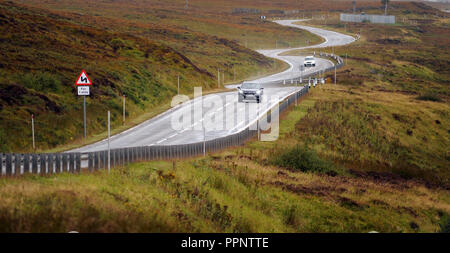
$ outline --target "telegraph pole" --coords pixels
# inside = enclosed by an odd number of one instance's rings
[[[204,115],[203,117],[203,122],[202,120],[203,125],[202,123],[203,127],[203,155],[205,158],[206,154],[206,131],[204,121]]]
[[[218,69],[218,88],[220,88],[220,69]]]
[[[123,96],[123,124],[125,124],[125,120],[126,108],[125,97],[126,99],[125,93]]]
[[[32,139],[33,151],[35,151],[35,138],[34,123],[34,114],[31,115],[32,125]]]
[[[337,80],[337,78],[336,80],[337,76],[337,68],[335,64],[335,74],[334,83],[336,86]]]
[[[110,111],[108,111],[108,175],[110,172],[111,159],[110,148]]]

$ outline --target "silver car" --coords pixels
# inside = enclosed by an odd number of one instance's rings
[[[243,102],[246,100],[256,100],[257,103],[261,103],[264,90],[264,88],[258,83],[244,83],[239,87],[238,88],[238,102]]]

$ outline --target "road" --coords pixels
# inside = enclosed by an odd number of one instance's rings
[[[291,67],[283,72],[258,79],[253,81],[262,83],[265,87],[264,92],[265,97],[261,104],[253,103],[237,103],[237,91],[234,91],[208,95],[190,100],[178,105],[156,117],[142,123],[117,135],[111,137],[110,148],[120,148],[142,146],[183,144],[199,142],[229,135],[238,132],[254,122],[277,103],[303,87],[297,87],[290,84],[274,87],[273,81],[288,80],[299,75],[299,67],[303,62],[303,57],[295,56],[279,56],[285,52],[295,49],[316,48],[345,45],[354,41],[353,37],[335,32],[294,24],[297,20],[280,20],[275,22],[281,25],[307,30],[324,38],[324,43],[307,47],[269,50],[263,50],[257,51],[266,56],[279,59],[288,63]],[[106,150],[108,146],[107,139],[99,142],[76,149],[69,152],[88,152]],[[303,72],[305,74],[332,66],[333,62],[323,59],[317,59],[316,67],[308,68]]]

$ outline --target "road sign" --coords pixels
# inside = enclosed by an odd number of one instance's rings
[[[89,96],[90,94],[90,87],[88,86],[80,86],[76,87],[78,88],[78,95],[81,96]]]
[[[81,86],[92,85],[92,83],[88,76],[87,75],[85,71],[86,70],[82,70],[82,71],[77,79],[76,83],[74,84],[77,86]]]

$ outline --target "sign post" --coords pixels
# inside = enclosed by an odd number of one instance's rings
[[[91,80],[90,80],[85,71],[83,69],[76,81],[75,86],[77,86],[78,94],[78,96],[83,96],[83,111],[84,131],[84,137],[86,140],[87,135],[86,118],[86,96],[90,96],[90,87],[92,84]]]
[[[84,130],[84,137],[86,140],[87,136],[86,117],[86,96],[83,96],[83,114]]]

